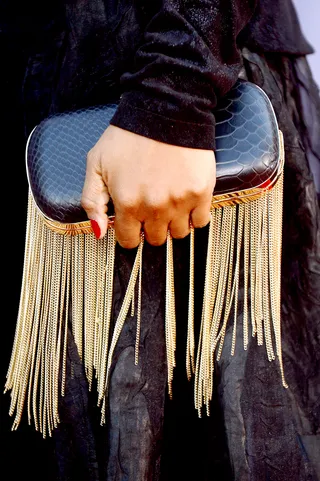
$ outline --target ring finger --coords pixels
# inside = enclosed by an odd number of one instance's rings
[[[146,219],[144,223],[143,227],[145,238],[150,245],[156,246],[160,246],[166,242],[168,227],[168,223],[163,220],[156,220],[152,219],[150,220]]]
[[[173,238],[180,239],[181,239],[187,236],[190,232],[190,217],[186,214],[182,214],[184,215],[178,216],[171,221],[169,227],[170,232]]]

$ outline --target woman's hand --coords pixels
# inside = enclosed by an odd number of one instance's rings
[[[194,227],[202,227],[209,222],[211,198],[216,178],[214,151],[208,150],[192,149],[162,143],[110,125],[88,155],[86,177],[82,197],[82,205],[88,216],[92,220],[95,233],[98,238],[102,238],[106,233],[108,224],[107,204],[111,196],[115,210],[115,226],[116,237],[121,246],[128,248],[136,247],[139,243],[142,224],[146,240],[153,245],[160,245],[165,242],[168,228],[174,238],[184,238],[190,231],[190,220]]]

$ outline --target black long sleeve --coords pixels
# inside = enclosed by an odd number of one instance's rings
[[[136,54],[134,71],[125,73],[121,79],[123,94],[117,111],[111,123],[116,126],[156,140],[172,144],[194,148],[215,149],[215,123],[213,111],[218,98],[228,91],[236,81],[240,68],[240,55],[237,45],[237,36],[250,20],[256,5],[256,0],[156,0],[153,9],[153,15],[145,31],[143,40]]]

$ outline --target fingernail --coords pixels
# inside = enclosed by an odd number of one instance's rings
[[[101,234],[101,230],[99,225],[97,221],[93,220],[90,220],[91,224],[91,226],[95,235],[97,239],[99,239]]]

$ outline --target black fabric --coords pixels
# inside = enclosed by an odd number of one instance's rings
[[[313,48],[307,41],[302,33],[299,21],[293,4],[291,0],[260,0],[257,4],[253,17],[240,34],[238,40],[240,45],[249,47],[251,50],[256,51],[272,53],[280,53],[290,55],[306,55],[313,52]]]
[[[319,97],[305,59],[296,55],[309,53],[310,49],[298,29],[292,29],[293,15],[290,0],[261,0],[250,25],[238,39],[240,46],[251,46],[259,55],[243,49],[241,75],[261,86],[271,98],[284,134],[286,149],[282,293],[283,343],[285,369],[289,390],[282,389],[276,362],[268,363],[264,351],[252,340],[247,351],[243,351],[239,342],[234,358],[229,355],[230,333],[228,331],[222,361],[216,366],[215,386],[210,417],[199,420],[193,408],[192,387],[186,380],[184,369],[188,239],[175,242],[175,256],[178,317],[178,346],[173,401],[166,400],[163,325],[164,249],[147,246],[144,254],[143,309],[140,365],[135,366],[132,357],[135,334],[134,319],[129,319],[117,348],[111,383],[108,425],[101,428],[94,391],[88,394],[86,379],[71,336],[68,357],[68,379],[66,397],[60,401],[61,423],[52,440],[42,441],[24,422],[18,433],[10,433],[7,416],[8,395],[4,400],[6,440],[2,445],[12,481],[27,477],[44,481],[80,479],[86,481],[150,480],[245,481],[320,481],[319,346],[320,295],[319,266],[319,211],[309,164],[319,165]],[[36,124],[50,113],[117,100],[123,89],[118,83],[122,73],[133,71],[135,53],[142,40],[141,32],[157,3],[136,1],[137,10],[127,1],[49,1],[37,6],[31,2],[4,1],[0,4],[1,45],[3,68],[1,91],[3,95],[4,139],[3,167],[5,179],[12,179],[14,169],[14,187],[21,186],[7,215],[10,233],[5,238],[5,251],[11,260],[5,294],[6,305],[12,305],[4,320],[4,328],[11,328],[10,337],[3,336],[3,351],[8,365],[18,302],[22,265],[26,190],[23,148],[25,137]],[[117,248],[115,314],[125,289],[134,253]],[[206,245],[206,228],[197,232],[197,288],[201,291]],[[270,13],[268,29],[254,27],[254,22],[262,22],[263,8]],[[202,293],[198,292],[196,308],[198,323]],[[179,130],[182,140],[187,131]],[[162,109],[168,100],[162,98]],[[278,53],[270,56],[268,50]]]
[[[169,143],[197,148],[215,149],[214,119],[213,110],[217,103],[217,97],[222,97],[236,81],[240,67],[240,53],[237,47],[237,37],[239,33],[248,22],[254,11],[256,0],[218,0],[211,2],[204,0],[192,1],[158,0],[153,3],[153,14],[148,22],[134,60],[133,72],[126,72],[120,77],[124,92],[116,114],[111,123],[117,126],[154,139]]]
[[[296,55],[309,54],[312,50],[302,35],[291,0],[156,0],[149,2],[142,0],[59,0],[40,5],[32,3],[27,5],[11,3],[6,0],[1,7],[4,13],[0,17],[0,32],[10,41],[19,42],[27,58],[27,68],[25,80],[25,103],[28,131],[50,113],[105,103],[122,97],[118,110],[112,121],[114,125],[163,142],[203,149],[214,149],[214,133],[215,119],[212,111],[220,97],[232,87],[238,76],[241,66],[239,47],[248,46],[255,50],[272,51]]]

